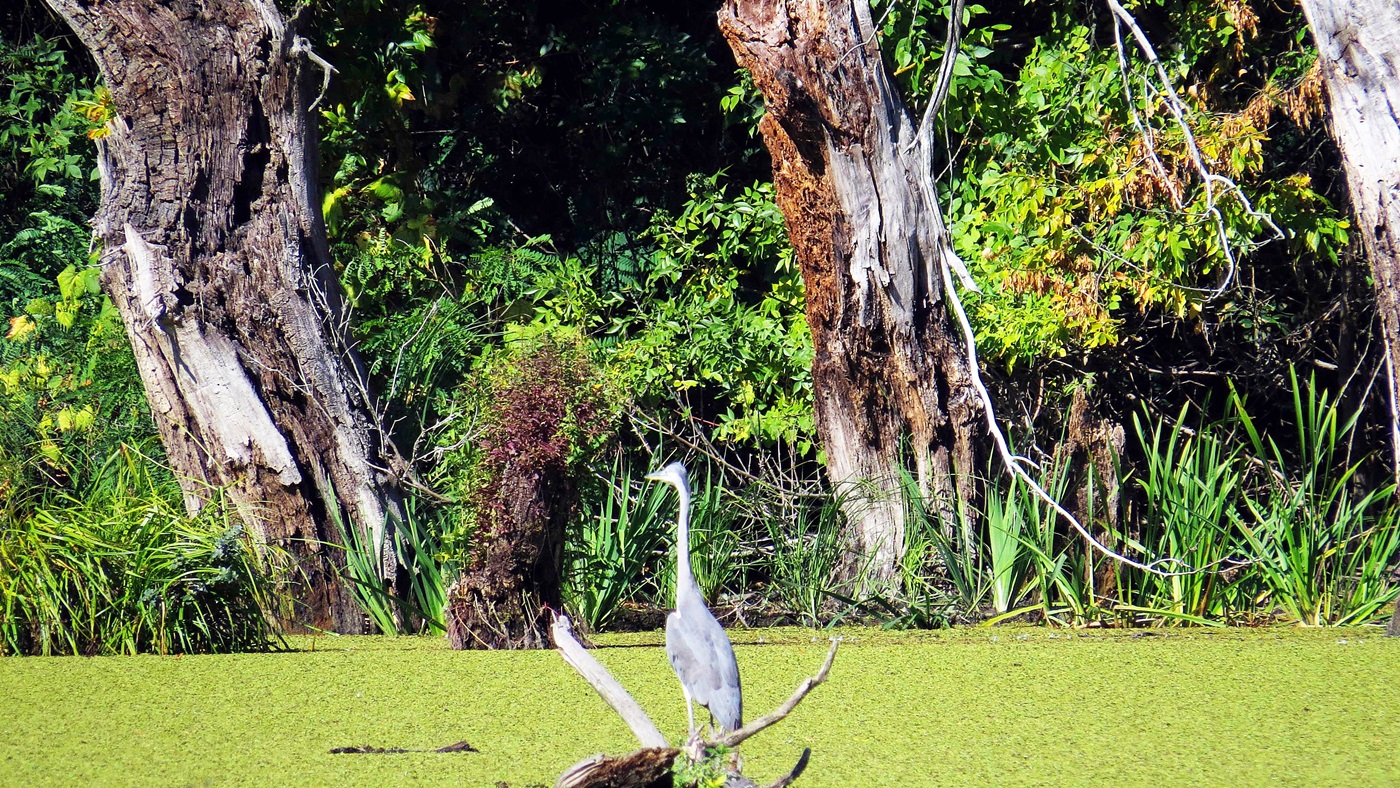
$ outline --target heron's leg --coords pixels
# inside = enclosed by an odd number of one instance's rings
[[[693,737],[696,731],[696,727],[694,718],[693,703],[689,690],[683,684],[682,688],[686,703],[688,718],[688,738]]]

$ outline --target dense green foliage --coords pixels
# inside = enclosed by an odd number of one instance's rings
[[[1065,624],[1259,623],[1276,619],[1314,625],[1373,623],[1394,599],[1400,529],[1381,457],[1383,410],[1366,270],[1348,234],[1342,173],[1326,135],[1314,56],[1298,9],[1205,0],[1148,0],[1133,6],[1164,56],[1204,161],[1280,229],[1218,186],[1208,195],[1161,94],[1143,90],[1147,66],[1130,53],[1125,80],[1104,12],[1065,2],[970,6],[950,101],[940,127],[939,183],[958,250],[984,291],[968,300],[984,366],[1015,443],[1041,463],[1041,481],[1058,496],[1072,496],[1094,472],[1059,452],[1073,391],[1087,392],[1095,416],[1126,428],[1117,508],[1089,525],[1136,558],[1170,557],[1216,571],[1164,578],[1121,566],[1092,551],[1028,491],[986,468],[985,494],[949,526],[910,483],[906,556],[895,588],[834,579],[858,560],[841,553],[842,506],[823,481],[812,406],[811,347],[803,291],[756,128],[763,104],[719,37],[710,4],[607,1],[454,4],[440,0],[320,0],[313,5],[312,44],[337,70],[318,106],[324,212],[356,339],[388,429],[418,475],[394,549],[413,578],[411,599],[393,599],[375,571],[373,549],[345,533],[351,589],[379,628],[437,631],[445,576],[470,562],[493,517],[495,479],[521,457],[568,476],[579,498],[566,557],[568,605],[592,628],[635,624],[671,602],[673,499],[639,481],[643,470],[685,456],[696,481],[696,569],[708,599],[740,620],[932,626],[1016,615]],[[0,525],[9,553],[47,567],[58,524],[134,552],[132,520],[159,511],[159,549],[223,538],[221,508],[189,519],[161,458],[121,323],[100,291],[85,219],[94,210],[93,146],[112,110],[75,42],[30,0],[0,12],[0,300],[9,321],[0,349]],[[914,111],[927,101],[942,53],[946,5],[876,2],[884,51]],[[53,638],[61,651],[220,648],[265,644],[258,626],[222,640],[192,624],[163,634]],[[276,583],[234,588],[197,608],[258,617]],[[116,457],[150,480],[127,504],[98,489]],[[6,588],[37,587],[12,558]],[[113,632],[137,632],[140,606],[131,608]],[[188,593],[163,585],[166,609]],[[196,574],[224,567],[183,557]],[[88,591],[52,592],[76,606]]]
[[[197,518],[186,516],[179,491],[167,474],[152,478],[153,460],[124,445],[101,465],[94,478],[71,495],[58,494],[26,515],[10,519],[0,533],[0,654],[106,654],[226,652],[267,649],[278,640],[270,619],[284,601],[275,584],[279,551],[255,544],[228,503],[215,490]]]

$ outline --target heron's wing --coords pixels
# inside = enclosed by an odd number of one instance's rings
[[[737,664],[732,647],[723,629],[704,605],[683,607],[670,615],[667,624],[667,652],[674,670],[694,701],[706,707],[724,729],[733,730],[739,728],[742,717],[742,699]]]
[[[698,637],[691,624],[678,609],[668,615],[666,629],[666,650],[671,666],[691,699],[702,705],[707,705],[709,690],[714,682],[709,657],[702,638]]]
[[[724,730],[732,731],[742,727],[742,693],[737,661],[731,644],[723,629],[716,623],[717,641],[715,645],[715,663],[718,675],[719,689],[711,703],[707,707]]]

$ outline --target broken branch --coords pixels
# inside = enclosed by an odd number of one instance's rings
[[[788,716],[810,691],[824,682],[833,663],[841,638],[832,638],[831,647],[821,668],[817,674],[804,680],[790,697],[776,710],[754,721],[738,730],[723,736],[716,740],[716,744],[727,747],[734,747],[749,738]]]
[[[643,748],[670,748],[670,743],[626,690],[574,637],[570,619],[565,615],[556,615],[550,629],[557,649],[567,664],[574,668],[623,719]]]

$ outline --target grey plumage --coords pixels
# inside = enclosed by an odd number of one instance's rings
[[[690,492],[686,470],[680,462],[673,463],[646,477],[651,480],[673,484],[679,493],[676,595],[676,609],[667,618],[666,649],[669,660],[681,683],[686,700],[690,732],[696,731],[692,702],[704,706],[722,731],[733,731],[742,727],[742,698],[738,669],[732,646],[722,627],[708,609],[691,569],[689,551],[689,526]]]

